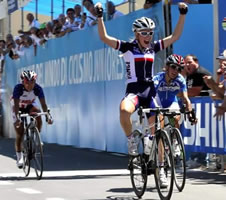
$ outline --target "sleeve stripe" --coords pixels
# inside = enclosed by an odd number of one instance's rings
[[[116,48],[114,49],[118,50],[120,46],[120,42],[121,41],[117,40]]]
[[[160,41],[161,47],[160,47],[162,51],[164,48],[164,41],[162,40]]]

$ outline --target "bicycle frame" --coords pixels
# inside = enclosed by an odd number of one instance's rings
[[[23,169],[25,173],[25,176],[28,176],[30,172],[31,162],[32,159],[33,161],[34,167],[36,174],[38,180],[40,180],[42,176],[43,170],[43,154],[42,143],[40,137],[39,131],[36,124],[36,118],[40,116],[45,115],[50,116],[49,112],[39,112],[41,113],[37,113],[27,114],[28,113],[23,114],[19,114],[19,118],[22,119],[23,124],[24,128],[24,151],[24,162]],[[28,119],[30,120],[28,123]]]

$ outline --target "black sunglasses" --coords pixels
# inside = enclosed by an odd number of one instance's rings
[[[173,69],[179,71],[177,72],[182,72],[183,69],[185,69],[181,66],[176,65],[172,64],[169,66]]]

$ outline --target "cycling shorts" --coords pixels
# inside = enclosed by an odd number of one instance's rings
[[[141,106],[144,108],[154,108],[158,107],[158,105],[155,99],[156,92],[154,87],[153,82],[138,82],[134,83],[130,83],[127,85],[126,94],[123,100],[126,99],[130,100],[134,105],[136,110],[138,108]],[[150,113],[152,114],[147,114],[147,118],[155,114],[154,113]]]

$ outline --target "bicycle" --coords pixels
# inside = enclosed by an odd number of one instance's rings
[[[36,117],[38,117],[44,115],[50,119],[51,117],[49,110],[47,111],[49,112],[31,113],[32,114],[24,113],[19,113],[19,118],[22,122],[24,127],[23,150],[23,159],[24,161],[23,166],[23,170],[25,174],[26,178],[29,175],[31,166],[31,161],[33,161],[33,167],[35,170],[36,175],[38,180],[42,179],[43,169],[43,144],[41,140],[39,131],[36,124]],[[28,121],[29,118],[29,123]]]
[[[178,128],[175,128],[175,125],[174,116],[183,114],[186,121],[186,114],[190,114],[191,113],[192,117],[192,119],[196,119],[194,109],[190,112],[191,111],[185,111],[185,107],[183,105],[181,109],[171,109],[171,112],[165,112],[164,115],[164,120],[165,124],[164,125],[164,129],[168,132],[173,152],[174,160],[174,168],[175,184],[179,192],[180,192],[184,189],[186,180],[186,155],[185,150],[184,143],[181,132]]]
[[[171,144],[169,137],[167,133],[164,129],[161,129],[160,122],[160,114],[165,112],[169,112],[169,109],[161,108],[152,108],[144,109],[140,107],[137,112],[138,116],[136,123],[141,126],[141,130],[137,129],[133,131],[133,135],[137,140],[139,153],[138,156],[130,156],[128,167],[130,171],[130,176],[133,188],[136,195],[141,198],[145,192],[147,184],[148,175],[154,174],[155,181],[157,190],[161,200],[169,200],[171,197],[173,189],[174,175],[174,165],[173,154]],[[154,111],[155,115],[155,124],[154,122],[155,131],[148,154],[144,152],[144,138],[148,135],[150,135],[150,125],[147,125],[143,122],[147,122],[147,118],[146,114]],[[159,173],[162,167],[164,168],[164,171],[168,180],[168,187],[162,188],[160,185]],[[164,159],[159,151],[159,147],[164,154]],[[159,164],[163,162],[163,166]],[[162,160],[159,159],[162,158]]]

